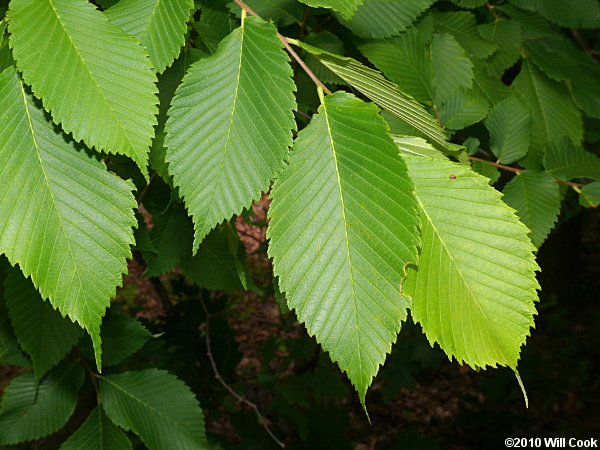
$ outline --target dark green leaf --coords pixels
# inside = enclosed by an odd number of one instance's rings
[[[112,423],[106,416],[101,407],[97,406],[90,414],[81,427],[67,439],[60,448],[64,450],[128,450],[132,448],[131,443],[125,433]]]

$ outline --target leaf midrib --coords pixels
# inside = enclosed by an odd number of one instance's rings
[[[70,260],[74,267],[79,285],[78,291],[84,301],[86,309],[89,309],[86,293],[77,267],[76,260],[73,255],[71,241],[68,237],[65,228],[64,222],[57,205],[57,201],[52,189],[50,180],[46,172],[43,159],[41,156],[41,149],[38,143],[35,130],[29,109],[29,105],[23,85],[20,80],[18,80],[19,86],[23,100],[24,108],[27,117],[28,125],[34,145],[36,153],[36,157],[39,163],[39,167],[42,172],[48,192],[52,200],[52,204],[60,225],[60,229],[67,247]],[[78,320],[81,324],[85,329],[85,325]],[[62,275],[62,265],[61,267],[60,275]]]

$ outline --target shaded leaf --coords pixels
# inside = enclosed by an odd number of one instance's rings
[[[14,378],[5,389],[0,410],[0,444],[10,445],[41,438],[56,431],[65,424],[74,412],[77,401],[77,394],[84,380],[84,371],[80,363],[70,363],[59,366],[50,372],[42,381],[38,388],[33,372],[25,373]]]
[[[439,107],[439,116],[441,123],[450,129],[456,130],[461,129],[478,122],[485,118],[489,111],[490,105],[484,97],[478,95],[473,91],[462,88],[458,88],[454,93],[447,97],[443,103]]]
[[[600,5],[597,0],[577,0],[576,6],[568,1],[562,0],[509,0],[515,5],[521,8],[537,12],[546,18],[564,27],[581,28],[596,28],[600,27]]]
[[[336,11],[340,12],[344,18],[349,19],[355,13],[357,9],[363,2],[363,0],[298,0],[303,3],[312,7],[320,7],[329,8]]]
[[[531,230],[530,237],[532,242],[537,248],[541,246],[558,220],[561,198],[559,186],[552,175],[545,172],[537,172],[526,170],[514,177],[503,189],[505,203],[515,209],[521,221]]]
[[[387,38],[396,35],[405,30],[424,12],[434,3],[434,0],[364,0],[364,2],[358,9],[354,15],[348,20],[340,19],[341,23],[348,27],[355,35],[365,38],[374,38],[378,39]]]
[[[244,2],[262,18],[267,21],[273,21],[279,27],[284,27],[295,23],[299,25],[302,23],[306,7],[296,0],[248,0]],[[241,17],[241,7],[232,1],[228,7],[238,18]]]
[[[491,55],[499,46],[492,41],[481,36],[477,33],[477,29],[475,16],[471,12],[465,11],[459,11],[457,12],[436,12],[433,14],[435,30],[441,33],[448,33],[454,36],[461,46],[469,53],[479,58],[485,58]]]
[[[579,197],[581,205],[585,207],[597,207],[600,203],[600,182],[596,181],[586,185],[581,188],[581,192]]]
[[[392,39],[377,41],[365,41],[358,44],[360,51],[379,69],[392,81],[397,84],[401,91],[413,97],[419,101],[431,103],[434,97],[434,75],[428,45],[421,37],[419,32],[413,28],[397,37]]]
[[[543,161],[545,169],[555,177],[559,179],[568,181],[574,178],[591,178],[596,180],[600,180],[600,158],[592,153],[585,150],[580,146],[576,146],[569,139],[564,139],[551,143],[546,150]]]
[[[514,81],[512,86],[524,101],[530,112],[531,122],[531,132],[530,151],[527,158],[523,163],[527,168],[541,170],[544,150],[549,143],[562,141],[564,137],[568,137],[573,143],[579,143],[583,136],[583,125],[580,113],[576,108],[571,99],[567,89],[564,85],[549,79],[530,63],[524,62],[520,73]]]
[[[509,164],[525,156],[529,150],[530,140],[530,115],[527,108],[515,95],[511,95],[497,104],[492,110],[485,121],[485,125],[490,134],[490,149],[498,159],[498,161],[504,164]]]
[[[136,319],[128,315],[120,314],[110,314],[103,322],[101,330],[103,341],[102,346],[105,366],[117,365],[142,348],[151,337],[151,333]]]
[[[83,329],[64,317],[47,302],[42,299],[30,280],[25,278],[18,269],[12,268],[9,273],[5,282],[5,289],[6,305],[14,328],[15,334],[21,346],[31,358],[37,382],[41,379],[47,371],[59,363],[77,342],[83,333]]]
[[[513,66],[517,61],[520,55],[521,51],[522,40],[521,27],[517,21],[511,20],[497,20],[491,23],[479,25],[477,29],[480,35],[498,45],[498,50],[491,55],[487,60],[487,68],[489,73],[494,76],[499,77],[503,74],[505,70]]]
[[[206,448],[206,442],[203,413],[194,395],[186,385],[173,375],[165,371],[154,369],[139,371],[133,371],[100,377],[99,382],[102,398],[102,406],[110,420],[119,426],[138,435],[149,449],[184,448]]]
[[[435,97],[436,103],[441,104],[449,96],[460,88],[471,88],[473,84],[473,64],[460,45],[452,35],[445,33],[436,33],[433,37],[432,46],[431,50],[433,67],[436,81],[435,86]]]
[[[83,449],[90,450],[127,450],[132,448],[131,443],[125,433],[112,423],[106,416],[101,407],[97,406],[90,414],[86,420],[77,431],[76,431],[60,446],[61,450],[79,450]]]

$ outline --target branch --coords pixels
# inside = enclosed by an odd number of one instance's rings
[[[300,66],[318,87],[321,87],[326,93],[331,94],[331,92],[316,76],[312,71],[292,48],[289,43],[286,37],[277,32],[277,35],[290,55],[295,59]],[[234,0],[235,3],[243,9],[249,14],[260,18],[260,16],[255,12],[241,0]]]
[[[207,350],[207,354],[215,377],[219,382],[232,396],[236,398],[238,402],[245,404],[254,410],[261,424],[269,435],[281,448],[286,448],[285,444],[278,439],[271,430],[256,404],[253,403],[240,395],[229,386],[221,376],[214,359],[211,347],[211,342],[209,328],[210,315],[206,306],[204,299],[200,298],[200,302],[205,313],[206,319],[206,338],[205,338]]]
[[[522,173],[523,169],[516,168],[498,163],[473,156],[469,156],[470,161],[471,160],[483,162],[494,166],[502,170],[509,171],[517,174]],[[585,186],[585,184],[571,182],[558,179],[555,179],[556,182],[562,184],[575,188],[579,188]]]

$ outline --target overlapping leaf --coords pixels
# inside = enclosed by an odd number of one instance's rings
[[[437,145],[443,148],[447,148],[448,144],[446,136],[440,126],[421,104],[401,92],[397,85],[389,81],[378,72],[366,66],[351,58],[335,55],[300,42],[303,48],[315,56],[327,67],[366,96],[396,116],[421,132]]]
[[[267,21],[273,21],[278,27],[282,27],[290,25],[294,23],[301,24],[304,16],[306,7],[296,0],[248,0],[244,3],[262,18]],[[229,9],[238,17],[240,17],[242,9],[235,3],[232,0],[229,4]]]
[[[57,430],[63,426],[74,412],[77,401],[77,394],[84,380],[84,372],[82,366],[78,363],[71,363],[59,366],[49,373],[38,386],[34,374],[30,372],[25,373],[13,379],[5,389],[0,410],[0,444],[10,445],[41,438]]]
[[[329,8],[336,11],[340,12],[347,20],[355,13],[357,9],[363,2],[363,0],[299,0],[303,3],[312,7],[320,7]]]
[[[68,319],[63,317],[47,302],[42,299],[30,280],[26,279],[17,269],[12,269],[5,282],[6,305],[18,340],[21,346],[32,359],[36,380],[40,380],[47,371],[53,367],[71,350],[83,333],[81,328]]]
[[[412,28],[395,38],[384,40],[372,40],[360,42],[358,47],[365,56],[392,81],[397,84],[401,91],[421,102],[431,103],[434,98],[434,77],[430,54],[426,39],[417,28]]]
[[[106,416],[100,406],[97,406],[90,414],[86,420],[77,431],[76,431],[60,446],[61,450],[79,450],[83,449],[90,450],[128,450],[132,448],[131,443],[125,433],[112,423]]]
[[[545,169],[554,176],[559,179],[566,180],[570,180],[574,178],[588,178],[600,180],[600,158],[592,153],[585,150],[580,146],[576,146],[569,140],[565,138],[554,142],[550,143],[546,150],[543,161]]]
[[[35,95],[43,100],[44,106],[61,126],[77,140],[102,151],[126,155],[132,158],[145,174],[157,109],[156,78],[143,48],[136,40],[111,23],[86,0],[11,0],[9,12],[10,43],[18,67],[26,83],[31,85]]]
[[[505,365],[516,368],[520,350],[533,325],[534,303],[537,299],[535,272],[538,268],[533,254],[534,248],[527,236],[529,230],[520,222],[512,210],[501,201],[501,194],[488,185],[487,179],[473,172],[465,166],[448,161],[413,156],[401,153],[409,168],[409,174],[415,185],[417,199],[421,207],[421,230],[422,248],[418,269],[410,268],[403,289],[414,299],[411,312],[414,319],[421,324],[430,342],[437,342],[447,354],[474,367]]]
[[[449,96],[462,87],[470,89],[473,84],[473,64],[460,45],[452,35],[445,33],[436,33],[433,37],[431,51],[431,55],[435,77],[435,97],[436,103],[441,104]]]
[[[504,71],[516,63],[520,55],[522,39],[521,27],[517,21],[511,20],[497,20],[491,23],[479,25],[478,30],[479,34],[497,44],[499,48],[487,60],[488,70],[493,76],[500,77]]]
[[[476,91],[463,88],[459,88],[446,98],[443,103],[439,106],[439,114],[440,122],[449,129],[458,130],[478,122],[485,118],[489,112],[490,106],[487,100]]]
[[[485,124],[490,134],[490,149],[501,163],[509,164],[525,156],[529,150],[530,140],[530,115],[528,109],[516,96],[512,95],[497,104],[492,110],[486,120]]]
[[[456,12],[438,12],[433,14],[435,28],[438,32],[452,34],[464,49],[469,53],[479,58],[485,58],[489,56],[498,48],[497,44],[490,40],[478,35],[475,16],[470,12],[462,11]]]
[[[293,93],[292,71],[274,26],[254,17],[247,17],[243,24],[221,43],[216,54],[194,63],[173,98],[166,129],[167,160],[175,184],[179,188],[195,226],[194,250],[197,250],[202,239],[218,224],[240,212],[264,191],[285,162],[292,139],[291,131],[295,126],[293,111],[295,104]]]
[[[100,363],[100,345],[99,328],[105,310],[116,289],[122,282],[122,275],[127,269],[126,258],[131,256],[129,245],[133,244],[133,228],[136,224],[133,208],[137,205],[132,194],[133,184],[122,180],[106,171],[104,165],[68,143],[54,128],[24,89],[14,68],[7,68],[0,76],[0,182],[3,188],[0,194],[0,252],[5,253],[12,264],[18,264],[26,276],[30,276],[44,298],[49,299],[53,306],[86,329],[92,337],[97,353],[97,362]]]
[[[99,383],[102,396],[102,406],[110,420],[126,430],[130,430],[139,435],[146,446],[151,449],[182,448],[206,448],[206,442],[203,413],[194,395],[186,385],[174,376],[164,371],[153,369],[139,371],[133,371],[101,377]]]
[[[355,34],[360,37],[381,39],[390,37],[398,34],[406,29],[425,11],[430,7],[434,0],[364,0],[364,2],[358,9],[351,19],[347,20],[342,19],[341,22],[349,28]]]
[[[576,5],[564,0],[511,0],[511,2],[517,6],[532,11],[536,11],[548,19],[562,26],[576,28],[596,28],[600,26],[600,5],[597,0],[577,0]]]
[[[149,53],[150,59],[156,71],[160,73],[174,61],[184,43],[184,36],[187,30],[186,22],[194,5],[194,0],[120,0],[116,5],[107,10],[105,14],[111,22],[139,40]]]
[[[503,200],[516,210],[521,221],[531,230],[530,237],[533,244],[539,248],[545,240],[557,221],[560,210],[560,189],[553,176],[545,172],[537,172],[526,170],[515,176],[503,189],[504,196]]]
[[[524,63],[520,73],[513,83],[514,88],[529,108],[531,120],[531,144],[529,154],[525,163],[528,168],[539,170],[543,168],[542,161],[545,147],[553,142],[562,142],[563,138],[567,137],[574,143],[579,143],[583,136],[583,126],[581,116],[574,104],[565,86],[548,78],[530,63]]]
[[[373,104],[364,103],[351,95],[340,92],[325,98],[318,113],[297,138],[289,166],[273,186],[268,233],[270,241],[269,254],[274,260],[274,272],[291,308],[295,309],[299,321],[305,323],[310,334],[314,335],[355,386],[363,406],[366,391],[395,340],[408,305],[399,291],[405,265],[417,258],[417,217],[412,185],[387,131],[387,127]]]

